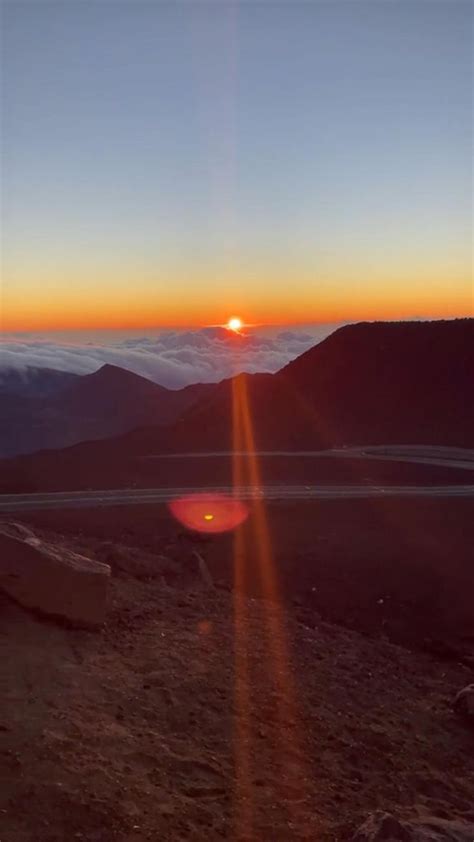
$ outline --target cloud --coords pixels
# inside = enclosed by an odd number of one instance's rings
[[[333,331],[336,326],[322,325],[304,331],[288,330],[273,334],[257,331],[242,335],[234,335],[220,328],[207,328],[191,331],[168,331],[153,335],[138,337],[130,336],[119,341],[107,341],[85,342],[58,342],[27,335],[4,337],[0,342],[0,381],[2,369],[25,370],[29,367],[48,368],[82,374],[94,372],[106,363],[119,366],[146,377],[169,388],[175,389],[197,382],[215,382],[239,372],[275,372]]]

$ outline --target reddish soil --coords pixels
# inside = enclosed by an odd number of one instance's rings
[[[107,626],[98,634],[67,630],[35,619],[10,603],[0,603],[0,653],[4,686],[0,735],[0,838],[9,842],[62,842],[77,839],[87,842],[202,841],[210,839],[345,842],[373,809],[386,809],[405,819],[425,814],[473,820],[474,736],[455,716],[450,706],[455,692],[470,680],[470,670],[459,664],[440,665],[429,656],[370,639],[319,620],[311,628],[265,601],[243,599],[236,606],[229,594],[217,591],[185,591],[131,578],[113,578]],[[237,628],[232,615],[236,607],[240,620]]]
[[[0,602],[0,656],[4,686],[0,723],[0,839],[9,842],[60,842],[75,838],[89,842],[127,842],[228,839],[237,842],[347,842],[369,813],[382,808],[404,819],[428,815],[474,821],[474,732],[452,712],[452,701],[458,689],[473,681],[472,618],[474,520],[471,500],[348,501],[268,506],[267,513],[273,560],[283,598],[281,603],[254,597],[262,592],[261,559],[255,549],[241,555],[243,586],[232,594],[234,544],[255,547],[256,510],[235,536],[202,537],[183,531],[163,506],[36,512],[20,519],[46,538],[113,564],[109,613],[104,631],[96,634],[64,629],[34,618],[9,602]],[[145,573],[162,552],[176,565],[183,564],[188,546],[197,546],[221,588],[205,589],[181,576],[173,587]]]
[[[387,499],[300,502],[268,505],[267,514],[271,546],[281,597],[288,603],[298,602],[300,613],[317,610],[325,618],[371,634],[381,635],[419,647],[427,639],[455,641],[457,646],[472,645],[461,640],[474,636],[474,613],[471,606],[474,589],[474,566],[471,559],[474,542],[474,505],[471,499]],[[23,521],[39,528],[62,532],[95,548],[103,541],[122,543],[160,554],[173,554],[179,544],[190,537],[173,519],[165,505],[141,506],[36,512],[21,516]],[[234,584],[233,535],[199,538],[199,546],[217,583],[229,589]],[[259,558],[254,537],[255,516],[252,511],[243,529],[247,550],[243,586],[248,596],[262,595]]]

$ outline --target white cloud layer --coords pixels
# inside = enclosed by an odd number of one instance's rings
[[[337,325],[320,325],[301,331],[294,329],[275,334],[252,332],[238,337],[220,328],[204,328],[199,330],[165,332],[152,336],[122,338],[118,341],[68,342],[22,335],[5,337],[0,341],[0,381],[2,369],[25,370],[29,367],[46,368],[82,374],[92,373],[106,363],[116,365],[146,377],[168,388],[175,389],[197,382],[215,382],[239,372],[274,372],[331,333]]]

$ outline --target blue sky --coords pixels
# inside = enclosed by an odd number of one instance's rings
[[[75,0],[40,2],[4,2],[3,105],[4,312],[10,329],[83,326],[131,324],[174,324],[178,313],[189,323],[215,322],[239,310],[247,320],[305,321],[432,312],[436,315],[467,313],[472,294],[471,278],[472,5],[462,0],[364,2],[126,2]]]

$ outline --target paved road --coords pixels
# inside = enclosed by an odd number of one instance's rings
[[[248,486],[235,489],[228,486],[197,488],[118,489],[114,490],[55,492],[30,494],[0,495],[0,512],[11,512],[61,508],[101,507],[127,505],[160,504],[189,494],[204,493],[225,493],[241,500],[264,499],[270,501],[301,501],[317,499],[338,499],[400,497],[474,497],[474,485],[450,486],[329,486],[276,485],[262,487]]]
[[[261,457],[348,458],[360,458],[381,461],[396,461],[457,468],[474,471],[474,449],[438,446],[402,445],[384,446],[349,447],[306,451],[261,451],[253,455]],[[250,456],[249,451],[208,451],[206,452],[193,452],[150,454],[145,458],[159,460],[190,459],[229,458],[235,456]]]

